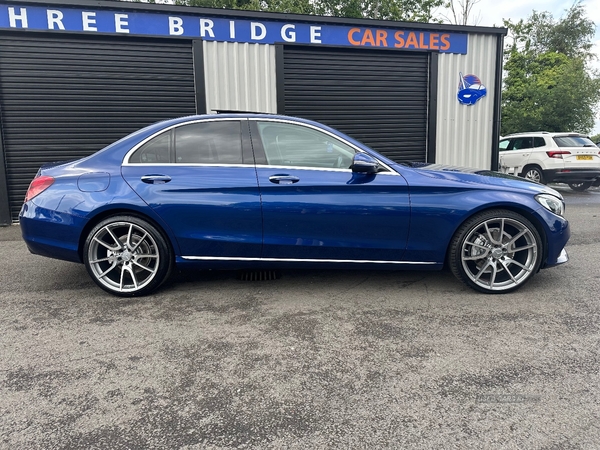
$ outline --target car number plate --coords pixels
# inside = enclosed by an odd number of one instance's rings
[[[589,155],[577,155],[576,159],[579,160],[592,160],[593,158],[593,156]]]

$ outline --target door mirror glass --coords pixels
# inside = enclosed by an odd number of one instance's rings
[[[377,173],[379,168],[379,164],[377,160],[369,155],[365,153],[356,153],[353,158],[352,164],[351,168],[353,172],[365,173],[370,174]]]

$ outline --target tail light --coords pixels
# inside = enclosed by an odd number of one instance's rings
[[[29,187],[25,197],[25,202],[27,202],[35,197],[44,191],[48,188],[54,183],[55,179],[50,176],[39,176],[32,181]]]
[[[572,153],[568,151],[548,151],[546,152],[549,157],[552,158],[562,159],[563,157],[563,155],[569,155]]]

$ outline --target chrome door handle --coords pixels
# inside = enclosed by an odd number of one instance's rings
[[[298,177],[289,175],[274,175],[269,177],[269,181],[276,184],[288,185],[291,184],[296,183],[300,180]]]
[[[163,184],[168,182],[171,181],[171,177],[167,175],[153,174],[149,174],[151,175],[145,175],[141,177],[141,181],[148,184]]]

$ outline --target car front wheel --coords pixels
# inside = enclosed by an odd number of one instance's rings
[[[544,184],[544,179],[543,174],[540,168],[533,166],[529,166],[531,167],[526,167],[524,171],[523,172],[522,176],[527,179],[539,183]]]
[[[114,295],[128,297],[148,294],[160,286],[168,277],[171,270],[173,257],[171,249],[163,235],[152,225],[146,221],[134,216],[115,216],[104,220],[93,228],[86,239],[83,255],[84,263],[89,274],[96,283],[104,290]]]
[[[465,222],[456,232],[451,242],[449,252],[449,265],[454,275],[460,280],[476,290],[486,293],[504,293],[512,291],[523,285],[538,271],[542,256],[542,239],[533,224],[520,214],[507,210],[490,210],[476,215]]]

